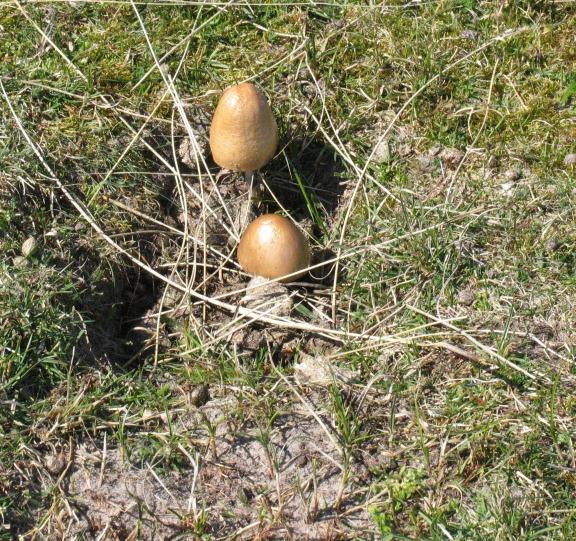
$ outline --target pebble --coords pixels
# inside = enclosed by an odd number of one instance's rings
[[[376,163],[384,163],[389,161],[391,157],[391,153],[389,145],[387,139],[379,140],[373,150],[372,157],[372,161]]]
[[[556,251],[560,246],[560,243],[556,238],[552,237],[546,241],[545,246],[545,251],[549,253]]]
[[[507,181],[514,182],[518,181],[521,177],[522,175],[520,170],[518,169],[511,169],[506,172],[504,176]]]
[[[22,256],[27,257],[33,256],[37,249],[37,243],[34,237],[30,237],[25,240],[23,244],[22,243],[21,252]]]
[[[210,399],[209,385],[205,384],[201,384],[194,387],[190,393],[190,403],[196,407],[200,407],[206,404]]]
[[[13,258],[12,262],[15,267],[23,267],[27,266],[28,262],[27,258],[23,256],[17,256]]]
[[[465,289],[461,291],[460,291],[457,298],[458,303],[465,306],[471,306],[473,303],[475,299],[475,293],[473,290],[469,289]]]
[[[576,153],[570,153],[566,155],[564,159],[564,165],[576,165]]]
[[[358,374],[348,368],[336,366],[320,355],[313,356],[302,352],[299,359],[300,362],[294,365],[294,373],[298,382],[322,386],[330,386],[335,380],[345,384],[350,384],[358,379]]]
[[[461,34],[461,38],[464,39],[475,40],[477,39],[479,35],[478,31],[470,29],[465,29]]]
[[[458,166],[462,160],[464,156],[464,152],[458,149],[454,148],[446,148],[440,152],[440,157],[447,167],[452,167],[454,168]]]
[[[500,189],[501,187],[501,193],[506,196],[509,197],[513,195],[513,192],[514,182],[506,182],[502,184],[501,183]]]

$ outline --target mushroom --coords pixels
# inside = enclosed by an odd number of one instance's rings
[[[284,282],[289,282],[293,281],[306,273],[310,262],[310,248],[307,240],[303,233],[287,218],[274,214],[265,214],[250,223],[240,240],[237,253],[239,263],[242,268],[250,274]]]
[[[210,147],[214,161],[223,168],[248,173],[260,168],[270,161],[274,155],[278,144],[278,128],[271,109],[264,95],[251,83],[247,82],[227,88],[220,99],[214,114],[210,131]]]
[[[251,83],[247,82],[237,85],[228,87],[224,92],[219,101],[214,114],[210,130],[210,147],[214,161],[223,168],[244,173],[246,181],[249,186],[249,201],[252,201],[253,183],[253,172],[263,166],[271,160],[278,145],[278,128],[272,111],[264,95]]]

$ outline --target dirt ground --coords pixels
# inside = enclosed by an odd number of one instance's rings
[[[190,466],[180,473],[171,472],[161,477],[149,467],[143,469],[130,463],[119,448],[107,449],[92,442],[81,445],[76,451],[66,484],[66,497],[71,504],[69,536],[90,539],[193,539],[201,533],[216,533],[218,538],[255,539],[336,539],[346,532],[356,531],[358,535],[369,524],[364,507],[358,505],[349,489],[340,495],[343,479],[340,453],[328,424],[301,405],[276,420],[269,439],[255,426],[234,433],[226,420],[240,405],[232,394],[210,400],[203,406],[178,413],[172,421],[176,432],[193,434],[204,419],[217,428],[206,444],[209,451],[204,459],[190,456]]]

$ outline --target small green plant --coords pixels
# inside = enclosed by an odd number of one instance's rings
[[[425,475],[424,471],[412,468],[402,467],[399,471],[372,486],[372,492],[381,492],[385,495],[382,503],[377,504],[370,506],[369,511],[371,518],[377,526],[380,533],[384,538],[389,540],[396,539],[395,532],[397,523],[396,518],[403,509],[409,500],[417,495],[419,491],[424,488],[424,483]]]

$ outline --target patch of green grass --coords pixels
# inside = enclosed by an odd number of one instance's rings
[[[73,307],[81,292],[65,270],[59,272],[37,261],[31,261],[30,267],[18,268],[4,264],[0,269],[0,277],[2,284],[0,290],[0,302],[3,323],[0,338],[2,344],[0,373],[1,391],[10,395],[36,396],[49,390],[52,386],[66,378],[73,358],[74,346],[82,333],[81,320],[78,314],[74,312]]]

